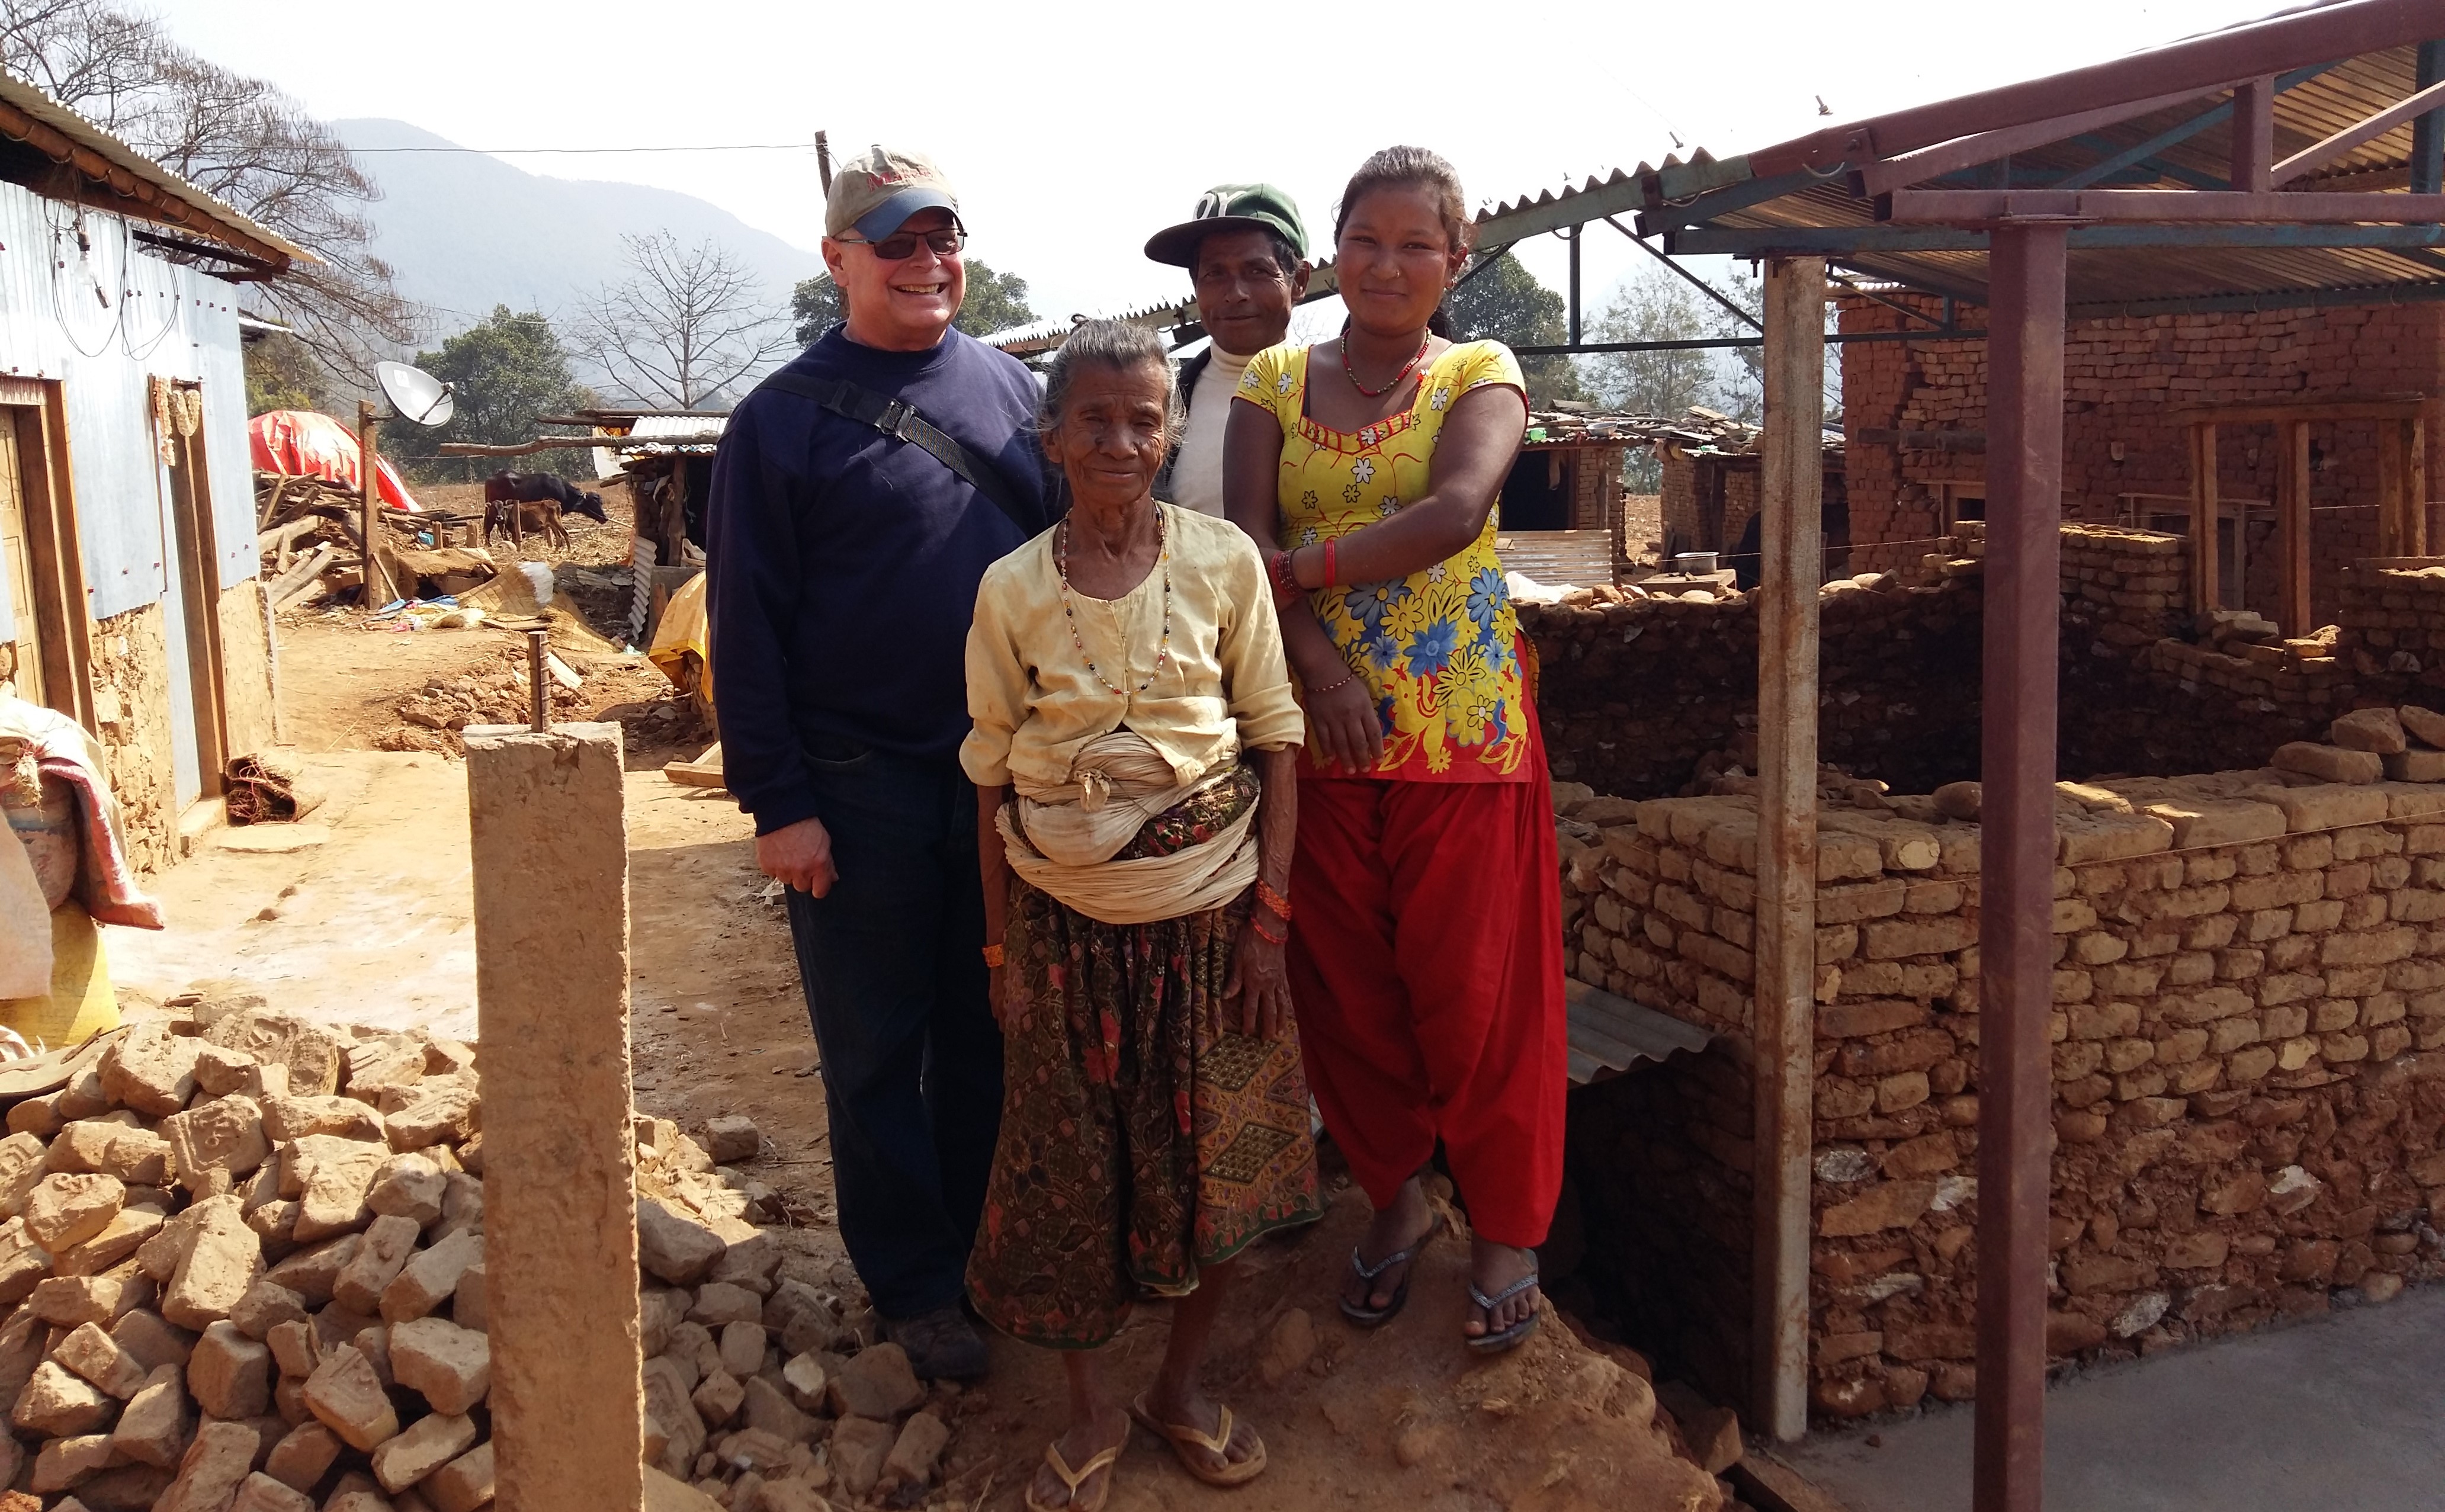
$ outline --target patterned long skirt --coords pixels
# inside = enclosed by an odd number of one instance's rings
[[[1005,1097],[999,1139],[967,1279],[974,1303],[987,1322],[1032,1344],[1092,1349],[1111,1339],[1142,1292],[1177,1297],[1194,1289],[1201,1267],[1222,1263],[1264,1233],[1321,1216],[1309,1105],[1295,1033],[1270,1042],[1237,1032],[1238,1004],[1222,996],[1251,900],[1151,924],[1115,925],[1093,920],[1013,878],[1005,936],[1007,970],[1017,973],[1025,1003],[1005,1029]],[[1172,853],[1222,830],[1259,798],[1255,773],[1248,770],[1151,820],[1115,859]]]

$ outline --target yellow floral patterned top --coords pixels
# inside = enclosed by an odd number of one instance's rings
[[[1315,590],[1309,603],[1353,671],[1372,691],[1389,739],[1374,776],[1432,781],[1524,781],[1541,775],[1527,762],[1529,720],[1517,623],[1495,550],[1497,522],[1491,512],[1482,534],[1459,554],[1403,579]],[[1521,371],[1508,347],[1491,341],[1453,345],[1428,364],[1410,408],[1349,435],[1321,426],[1305,414],[1309,349],[1277,345],[1253,359],[1234,398],[1272,412],[1284,436],[1278,478],[1283,545],[1297,545],[1346,535],[1392,514],[1428,492],[1430,464],[1444,420],[1462,395],[1491,384],[1525,391]]]

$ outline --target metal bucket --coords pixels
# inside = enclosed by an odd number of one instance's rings
[[[1677,553],[1674,558],[1674,568],[1676,572],[1683,575],[1702,575],[1717,571],[1719,553],[1714,551],[1692,551]]]

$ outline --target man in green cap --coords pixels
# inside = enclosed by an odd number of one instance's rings
[[[1254,355],[1285,340],[1294,306],[1306,290],[1312,268],[1305,259],[1306,237],[1297,204],[1287,193],[1267,183],[1217,185],[1202,196],[1191,218],[1156,233],[1145,246],[1149,259],[1189,270],[1202,323],[1211,340],[1206,349],[1183,364],[1178,384],[1188,413],[1179,448],[1157,490],[1160,497],[1217,517],[1222,516],[1222,448],[1231,395]]]

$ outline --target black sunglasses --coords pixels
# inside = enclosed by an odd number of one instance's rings
[[[869,246],[880,260],[894,262],[905,260],[913,255],[921,239],[938,257],[950,258],[960,253],[968,236],[964,229],[955,226],[922,233],[903,232],[879,240],[872,240],[848,235],[836,236],[833,240],[847,244]]]

